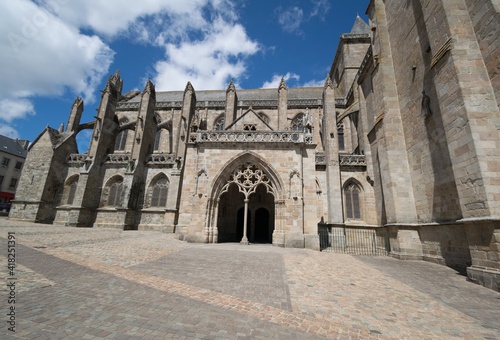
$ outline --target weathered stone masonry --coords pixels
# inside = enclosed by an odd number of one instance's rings
[[[331,69],[323,87],[289,89],[283,80],[278,89],[237,89],[231,81],[226,91],[199,91],[189,82],[184,91],[158,92],[149,80],[143,90],[122,94],[123,81],[117,72],[109,78],[94,121],[82,123],[83,101],[78,98],[72,107],[66,129],[46,128],[31,146],[9,218],[83,227],[107,227],[171,232],[190,242],[267,242],[279,246],[319,249],[318,227],[372,230],[378,236],[387,229],[390,255],[402,259],[422,259],[467,270],[470,279],[496,290],[500,290],[500,135],[500,85],[500,6],[496,0],[411,0],[371,0],[367,10],[369,24],[357,17],[350,33],[342,35]],[[79,153],[75,137],[83,130],[92,130],[89,151]]]

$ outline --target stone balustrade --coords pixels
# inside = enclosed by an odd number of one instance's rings
[[[66,162],[67,160],[68,165],[73,166],[79,166],[83,165],[85,161],[92,161],[92,157],[89,157],[87,153],[83,153],[85,154],[71,154],[68,156]]]
[[[131,159],[131,155],[129,154],[109,154],[106,159],[106,163],[119,164],[127,164],[130,160]]]
[[[343,166],[366,166],[366,159],[365,155],[340,155],[340,165]]]
[[[148,165],[162,165],[175,164],[175,154],[167,153],[159,153],[157,154],[150,154],[148,157],[147,161]]]
[[[190,138],[190,143],[210,143],[241,142],[264,143],[296,143],[313,144],[313,139],[312,134],[291,131],[277,132],[240,131],[230,132],[208,131],[206,132],[191,133]]]

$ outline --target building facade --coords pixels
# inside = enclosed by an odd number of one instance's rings
[[[21,172],[27,155],[29,142],[25,140],[12,139],[8,137],[0,135],[0,203],[10,202],[14,199],[18,182],[21,176]]]
[[[184,91],[157,92],[149,80],[142,92],[134,91],[122,95],[122,80],[118,73],[111,75],[103,92],[96,119],[86,123],[79,122],[84,107],[81,99],[75,100],[65,129],[46,128],[32,145],[10,217],[82,227],[106,227],[173,232],[181,239],[194,242],[265,242],[288,247],[324,248],[318,235],[320,229],[332,234],[343,229],[344,247],[347,239],[346,228],[373,231],[374,237],[387,230],[387,252],[400,259],[422,259],[465,269],[470,279],[499,291],[500,283],[500,119],[500,4],[493,0],[419,1],[371,0],[367,10],[369,24],[358,17],[350,33],[342,35],[331,69],[322,88],[288,88],[284,81],[275,89],[236,89],[232,81],[225,91],[196,91],[189,82]],[[92,138],[88,152],[79,154],[75,136],[84,129],[92,129]]]

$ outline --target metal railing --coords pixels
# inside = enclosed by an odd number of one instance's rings
[[[363,255],[384,256],[390,253],[389,237],[387,228],[383,227],[353,227],[341,226],[319,225],[318,229],[320,241],[320,250],[323,251],[356,255]]]

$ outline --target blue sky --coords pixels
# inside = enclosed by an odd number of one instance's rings
[[[71,106],[77,95],[84,99],[85,110],[82,122],[93,120],[101,92],[109,75],[119,70],[124,82],[123,93],[136,89],[142,90],[148,77],[154,82],[157,90],[183,90],[189,80],[196,90],[225,89],[232,78],[238,88],[275,87],[284,76],[289,87],[322,85],[333,60],[340,34],[349,32],[358,13],[366,21],[365,11],[369,0],[243,0],[239,1],[221,0],[18,0],[0,2],[0,80],[0,134],[33,141],[47,124],[56,129],[62,123],[66,123]]]

